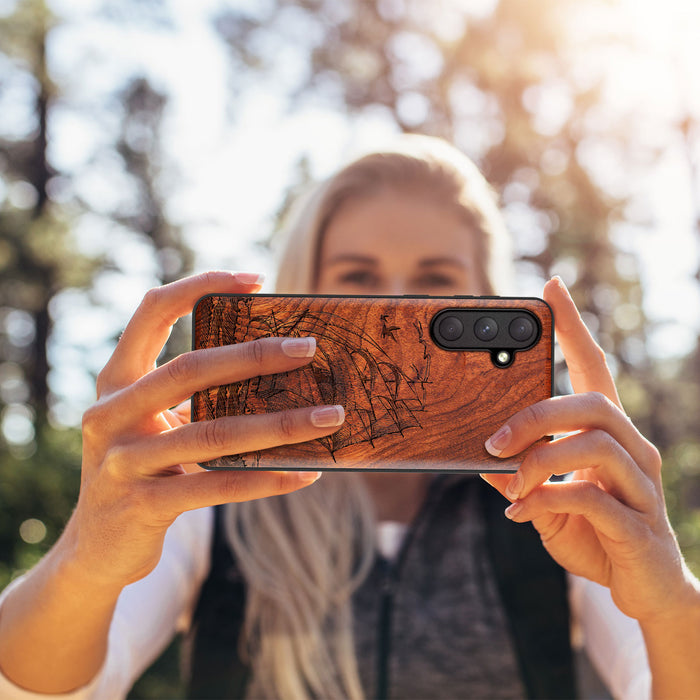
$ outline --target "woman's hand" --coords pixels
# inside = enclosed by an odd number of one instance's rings
[[[556,278],[546,284],[543,297],[553,309],[557,336],[567,363],[575,394],[544,400],[516,414],[487,441],[487,451],[499,457],[509,457],[522,451],[543,436],[570,433],[566,436],[530,450],[516,475],[481,475],[514,502],[505,513],[516,522],[532,521],[550,555],[567,570],[608,586],[618,607],[628,615],[643,621],[668,616],[698,605],[696,582],[686,569],[666,513],[661,481],[661,460],[658,450],[638,432],[622,409],[605,356],[584,325],[564,285]],[[574,471],[572,482],[545,483],[552,474],[560,475]]]
[[[207,293],[252,293],[259,290],[258,275],[215,272],[191,277],[150,291],[136,311],[97,382],[98,401],[84,416],[81,488],[77,506],[59,541],[4,601],[0,624],[0,669],[19,686],[43,693],[63,693],[85,685],[103,665],[113,612],[122,587],[146,575],[159,561],[165,532],[183,510],[289,492],[313,482],[319,474],[233,471],[204,472],[195,463],[226,455],[312,439],[329,434],[344,422],[342,407],[313,407],[265,415],[229,417],[190,425],[184,403],[195,391],[256,376],[292,370],[310,361],[316,347],[313,338],[273,338],[186,353],[157,368],[155,363],[175,321],[190,312],[197,299]]]
[[[187,278],[150,291],[134,314],[97,382],[98,400],[83,418],[83,460],[81,490],[77,507],[60,543],[92,578],[121,586],[145,576],[158,562],[166,529],[182,511],[226,502],[246,500],[290,492],[313,482],[320,474],[296,472],[232,471],[206,472],[195,464],[221,456],[318,438],[336,430],[344,420],[342,407],[312,407],[271,414],[221,418],[188,425],[186,400],[196,391],[261,375],[293,370],[311,361],[315,348],[314,338],[272,338],[186,353],[157,368],[156,361],[176,319],[191,312],[194,302],[205,293],[252,292],[259,290],[255,275],[214,272]]]

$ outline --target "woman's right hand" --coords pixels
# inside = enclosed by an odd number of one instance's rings
[[[176,319],[190,313],[195,302],[206,293],[252,293],[259,290],[256,274],[213,272],[191,277],[149,291],[126,328],[109,362],[97,378],[98,401],[86,412],[83,421],[83,458],[81,488],[77,507],[58,545],[91,580],[119,588],[148,574],[159,561],[165,531],[182,511],[233,501],[242,501],[290,492],[314,482],[319,472],[206,471],[195,465],[217,457],[318,438],[336,431],[344,420],[343,407],[311,407],[269,414],[222,418],[193,424],[183,423],[183,412],[170,410],[199,390],[262,375],[294,370],[310,361],[315,349],[315,340],[272,338],[185,353],[157,368],[156,361]]]

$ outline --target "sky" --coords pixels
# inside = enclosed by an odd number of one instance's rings
[[[255,243],[267,236],[276,210],[302,150],[309,156],[314,176],[324,177],[350,157],[382,143],[396,128],[379,114],[349,119],[317,105],[291,115],[285,113],[285,100],[266,83],[252,88],[232,115],[225,88],[228,63],[221,43],[215,36],[208,17],[221,3],[214,0],[170,0],[176,19],[175,31],[127,29],[93,18],[97,0],[49,0],[55,13],[70,20],[53,34],[49,54],[55,80],[67,86],[71,104],[88,105],[136,72],[142,72],[172,95],[166,118],[166,150],[174,174],[171,216],[187,228],[200,270],[222,267],[264,271],[270,280],[264,290],[269,292],[274,275],[274,260]],[[680,103],[700,114],[700,3],[696,0],[620,0],[611,15],[608,2],[584,2],[577,21],[582,41],[601,32],[600,17],[605,17],[606,31],[625,33],[636,41],[638,50],[594,51],[584,70],[605,76],[607,100],[624,124],[641,131],[645,139],[660,149],[658,161],[633,183],[621,180],[621,168],[615,152],[591,152],[601,179],[611,190],[633,187],[640,213],[652,221],[652,227],[621,225],[615,234],[619,247],[639,257],[645,292],[645,310],[655,321],[666,322],[651,338],[652,352],[660,357],[679,355],[692,348],[700,328],[700,297],[692,276],[700,265],[699,237],[693,230],[694,207],[700,204],[700,193],[691,191],[687,155],[682,144],[668,140],[668,126]],[[77,240],[90,253],[110,245],[115,256],[144,261],[141,267],[130,266],[130,284],[112,273],[101,276],[95,296],[113,304],[114,314],[108,317],[74,292],[63,295],[53,304],[59,338],[87,334],[86,343],[94,342],[93,370],[103,366],[110,349],[99,340],[122,326],[154,279],[155,271],[148,255],[139,255],[139,242],[102,229],[98,219],[86,217],[76,231]],[[105,135],[75,110],[58,113],[52,126],[51,161],[70,172],[90,158]],[[94,386],[67,368],[76,363],[69,346],[58,342],[52,350],[65,369],[53,378],[57,389],[82,387],[85,402],[91,400]],[[106,207],[119,189],[113,181],[92,177],[76,184],[82,194]],[[490,10],[493,0],[453,0],[475,14]],[[540,294],[541,280],[525,279],[519,293]],[[567,105],[555,94],[548,96],[552,118]],[[9,0],[0,0],[0,14],[14,4]],[[569,271],[565,265],[560,272],[566,281]],[[608,6],[598,16],[595,6]]]

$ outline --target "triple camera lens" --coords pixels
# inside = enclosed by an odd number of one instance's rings
[[[502,369],[512,366],[518,353],[531,349],[539,342],[542,330],[539,317],[528,309],[500,307],[496,304],[489,304],[487,308],[470,307],[461,307],[456,304],[441,309],[433,316],[430,325],[430,334],[437,346],[448,351],[472,351],[489,353],[492,364]]]
[[[454,309],[444,309],[435,315],[431,324],[431,332],[435,341],[446,349],[461,350],[524,350],[537,342],[540,331],[539,323],[536,317],[528,311],[517,309]]]

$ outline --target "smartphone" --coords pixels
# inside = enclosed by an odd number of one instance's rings
[[[192,421],[208,420],[223,416],[262,413],[319,404],[341,404],[347,419],[336,433],[308,442],[275,447],[257,452],[224,456],[201,465],[206,468],[259,469],[421,471],[450,472],[515,472],[525,453],[503,460],[489,456],[483,444],[514,412],[552,395],[553,322],[550,306],[538,298],[302,295],[215,295],[201,297],[193,311],[193,348],[198,349],[274,336],[315,336],[318,348],[312,362],[296,370],[203,390],[192,397]]]

